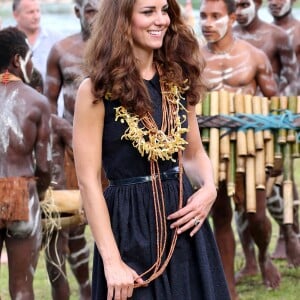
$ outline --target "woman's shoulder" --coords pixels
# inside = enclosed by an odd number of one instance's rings
[[[83,92],[91,92],[92,88],[92,83],[90,78],[88,77],[87,77],[83,79],[79,86],[78,91]]]

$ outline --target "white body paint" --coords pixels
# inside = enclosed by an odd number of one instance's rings
[[[246,17],[247,17],[247,22],[241,26],[246,26],[250,24],[253,20],[255,16],[255,5],[253,0],[248,1],[250,2],[250,6],[241,10],[240,13],[242,15]],[[236,3],[239,3],[239,1],[236,1]]]
[[[15,89],[10,95],[6,95],[5,89],[1,91],[0,99],[7,99],[6,103],[0,102],[0,112],[1,110],[0,119],[0,129],[1,127],[0,136],[0,153],[7,153],[8,147],[10,143],[10,139],[12,138],[18,142],[19,144],[23,144],[24,136],[20,124],[18,117],[14,112],[14,108],[18,106],[18,110],[25,110],[25,105],[24,100],[20,98],[18,89]],[[0,165],[0,170],[2,167]],[[2,174],[1,170],[0,175]]]
[[[206,27],[210,26],[214,32],[215,30],[219,35],[219,37],[218,38],[214,40],[210,40],[209,42],[217,42],[221,40],[225,35],[227,33],[228,27],[229,18],[228,15],[225,15],[225,16],[221,18],[216,21],[212,22],[206,20],[200,19],[200,25],[201,27],[208,26]]]
[[[31,59],[32,53],[31,51],[28,51],[25,57],[25,59],[23,59],[20,55],[19,63],[20,61],[20,66],[23,76],[24,79],[27,84],[31,83],[30,82],[30,78],[31,74],[27,74],[26,67],[30,59]],[[33,67],[31,70],[32,73],[33,69]]]

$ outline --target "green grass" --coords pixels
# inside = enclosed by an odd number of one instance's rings
[[[267,290],[262,283],[261,275],[254,276],[243,279],[241,283],[237,285],[237,289],[241,300],[261,300],[259,299],[268,300],[295,300],[299,299],[300,293],[300,287],[299,283],[300,277],[300,268],[289,268],[286,261],[275,260],[276,265],[280,271],[282,277],[281,282],[280,288],[275,290]],[[243,267],[244,261],[241,248],[239,243],[237,243],[237,250],[235,264],[237,270]],[[270,249],[270,254],[274,248],[274,244],[277,239],[277,228],[276,224],[273,228],[272,242]]]

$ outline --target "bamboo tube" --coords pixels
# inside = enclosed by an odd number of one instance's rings
[[[209,156],[211,160],[213,168],[215,185],[218,186],[219,181],[218,177],[219,161],[219,129],[217,128],[210,128],[209,152]],[[219,93],[216,91],[212,91],[210,95],[210,114],[211,116],[218,115],[219,113]]]
[[[286,143],[284,146],[283,172],[283,191],[284,213],[284,224],[293,224],[293,174],[293,170],[291,154],[291,150],[292,148],[290,143]]]
[[[296,140],[296,142],[292,144],[292,158],[298,158],[300,157],[300,153],[299,149],[300,151],[299,147],[300,145]]]
[[[265,145],[265,167],[270,170],[274,168],[274,138],[272,134],[270,137],[270,139],[266,140]]]
[[[273,166],[274,171],[278,172],[282,170],[282,151],[280,143],[278,143],[278,131],[274,131],[274,168]],[[279,103],[279,97],[275,96],[273,97],[271,97],[270,109],[272,114],[274,115],[278,115]]]
[[[234,104],[235,98],[235,93],[233,92],[229,92],[229,115],[232,115],[232,117],[235,113],[235,102]],[[230,135],[230,139],[231,141],[235,141],[236,139],[236,131],[233,131]]]
[[[281,144],[285,144],[287,140],[287,134],[286,129],[279,129],[278,138],[278,143]],[[280,109],[282,110],[286,110],[288,106],[288,100],[287,96],[281,96],[279,100],[280,102]]]
[[[254,130],[252,129],[248,129],[246,133],[247,145],[247,154],[251,156],[255,156],[255,151],[256,153],[255,147]],[[245,113],[248,114],[253,114],[252,103],[252,96],[250,95],[245,95],[244,97],[245,109]]]
[[[250,156],[246,158],[246,212],[256,212],[256,196],[255,177],[255,158],[251,156]]]
[[[246,171],[246,164],[245,162],[246,158],[241,156],[236,155],[236,172],[239,173],[245,173]],[[238,149],[238,147],[235,148]]]
[[[264,140],[263,131],[256,129],[254,134],[255,142],[255,146],[256,150],[262,150],[264,147]],[[262,115],[262,102],[261,98],[257,96],[253,96],[252,99],[253,114]]]
[[[205,98],[203,99],[202,104],[202,115],[206,117],[209,116],[210,116],[210,95],[211,94],[207,93]],[[209,137],[210,129],[208,128],[202,128],[201,131],[201,137],[202,141],[204,144],[209,143]]]
[[[266,175],[265,168],[262,166],[265,166],[265,152],[263,148],[262,150],[260,150],[256,151],[255,164],[255,179],[256,189],[259,189],[264,190],[266,187]]]
[[[292,181],[293,179],[293,168],[291,154],[291,145],[290,143],[286,143],[284,146],[283,153],[284,153],[283,160],[283,182],[288,181]]]
[[[229,197],[230,197],[234,196],[235,192],[236,166],[236,143],[233,141],[231,141],[230,144],[230,157],[227,168],[227,193]]]
[[[229,95],[228,91],[222,90],[219,93],[219,113],[224,115],[228,115],[229,113]],[[230,136],[228,135],[224,135],[220,140],[220,159],[223,160],[229,160],[230,152]],[[221,128],[220,131],[220,135],[224,134],[227,130],[228,129]]]
[[[261,104],[262,110],[262,115],[267,116],[268,116],[270,112],[269,108],[269,104],[270,102],[268,98],[266,97],[262,97],[261,100],[262,106]],[[264,140],[268,140],[271,139],[272,134],[270,130],[265,130],[263,131],[264,139]]]
[[[220,161],[219,170],[219,180],[220,182],[223,181],[227,180],[227,161]]]
[[[286,224],[293,224],[293,181],[291,180],[285,180],[283,183],[283,192],[284,210],[283,223]]]
[[[297,97],[295,96],[289,96],[288,99],[288,110],[294,114],[296,113],[297,107]],[[287,142],[295,142],[296,140],[296,135],[295,130],[291,129],[289,129],[287,133]]]
[[[283,159],[283,179],[284,181],[289,180],[293,180],[293,171],[291,155],[291,145],[288,143],[287,142],[284,146],[283,151],[284,154]]]
[[[237,133],[237,146],[238,144],[237,151],[237,155],[240,156],[246,156],[247,154],[247,144],[246,133],[240,130],[238,130]],[[244,104],[244,99],[243,95],[239,94],[236,94],[235,97],[235,112],[238,113],[245,113]]]

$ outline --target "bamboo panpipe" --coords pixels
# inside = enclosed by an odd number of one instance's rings
[[[254,136],[255,140],[255,148],[256,150],[260,150],[264,149],[264,140],[263,131],[259,130],[255,130]],[[262,114],[262,100],[260,97],[256,96],[255,96],[253,97],[252,98],[252,102],[253,114],[263,115]]]
[[[255,177],[255,158],[249,155],[246,159],[246,211],[255,213],[256,211],[256,196]]]
[[[285,144],[287,141],[287,134],[286,129],[279,129],[278,136],[278,140],[276,141],[280,144]],[[280,104],[280,109],[282,110],[286,110],[288,107],[288,98],[285,96],[280,96],[279,102]]]
[[[237,133],[237,146],[238,144],[237,151],[237,155],[240,156],[246,156],[247,154],[247,144],[246,133],[240,130],[238,130]],[[243,95],[239,94],[236,94],[235,97],[235,112],[238,113],[245,113],[244,104],[244,99]]]
[[[290,148],[286,147],[283,137],[283,130],[268,130],[260,131],[255,128],[244,131],[238,129],[224,137],[229,137],[226,148],[228,149],[228,141],[229,143],[229,150],[224,154],[223,142],[220,138],[220,133],[223,132],[223,128],[208,128],[210,135],[210,139],[208,152],[214,169],[214,179],[217,187],[220,180],[227,180],[228,197],[237,196],[236,183],[237,176],[245,174],[245,179],[246,183],[244,187],[247,201],[246,204],[247,212],[256,212],[256,189],[266,189],[269,196],[271,188],[266,185],[266,175],[265,168],[273,169],[273,172],[278,172],[283,170],[283,160],[286,165],[291,158],[291,149],[295,147],[299,148],[299,143],[294,142],[295,136],[286,135]],[[265,97],[228,93],[224,91],[214,92],[209,94],[202,104],[202,114],[205,115],[204,102],[208,99],[210,99],[206,114],[210,116],[244,114],[251,114],[268,116],[271,113],[276,115],[280,114],[279,109],[289,109],[293,114],[297,97],[297,108],[296,113],[300,113],[300,96],[291,98],[283,97],[272,97],[271,100]],[[283,185],[283,177],[271,178],[275,185]],[[292,181],[292,173],[288,173],[284,178],[284,182],[288,181]],[[280,131],[280,139],[278,144],[278,135]],[[285,129],[285,133],[292,132]],[[286,207],[290,207],[287,203]]]
[[[210,128],[209,152],[209,156],[211,160],[212,165],[214,174],[214,181],[216,186],[218,186],[219,181],[218,177],[219,171],[219,142],[220,138],[219,129],[217,128]],[[210,116],[214,116],[219,114],[219,93],[216,91],[212,91],[210,94]]]
[[[224,160],[229,160],[230,154],[230,136],[228,135],[224,135],[220,140],[220,157],[221,161]],[[222,90],[219,93],[219,113],[225,115],[229,115],[229,95],[228,91]],[[224,134],[226,131],[226,129],[220,129],[220,135]]]
[[[246,131],[247,149],[247,155],[254,156],[255,156],[255,151],[256,153],[255,146],[254,131],[253,129],[249,129]],[[253,114],[252,103],[252,96],[250,95],[245,95],[244,97],[245,109],[245,113],[248,114]]]

